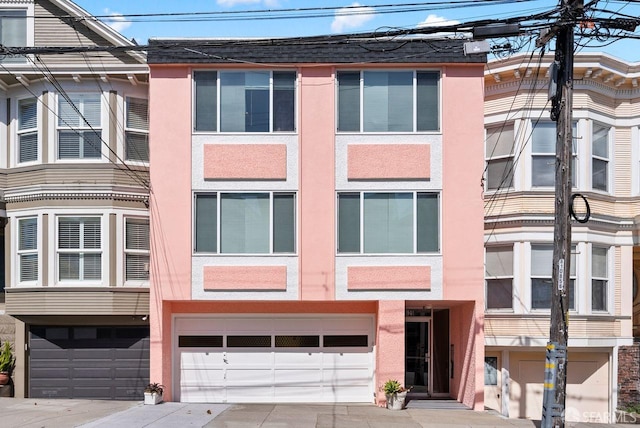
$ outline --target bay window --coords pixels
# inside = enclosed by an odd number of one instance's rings
[[[498,190],[504,188],[512,188],[514,176],[514,148],[515,144],[513,123],[509,125],[492,127],[486,130],[486,135],[485,156],[487,164],[486,173],[486,186],[487,190]]]
[[[339,132],[406,132],[439,131],[439,87],[440,73],[436,71],[419,71],[407,70],[405,71],[341,71],[337,73],[338,87],[338,121],[337,128]]]
[[[536,187],[552,187],[555,185],[556,157],[556,122],[539,122],[534,124],[532,136],[532,185]],[[571,182],[575,187],[576,181],[576,146],[574,137],[572,144],[572,155]],[[575,138],[576,124],[574,121],[573,128],[573,133]]]
[[[102,277],[102,255],[101,222],[100,217],[58,217],[58,225],[57,253],[58,260],[58,277],[60,281],[99,281]]]
[[[148,101],[144,99],[128,97],[126,101],[126,119],[125,142],[125,159],[129,161],[134,161],[149,162],[149,157],[148,135],[149,133],[148,118]]]
[[[194,130],[206,132],[295,132],[295,91],[296,73],[292,71],[194,71],[194,93],[195,103]]]
[[[102,143],[101,124],[101,99],[100,94],[70,94],[67,99],[60,94],[58,104],[58,159],[100,159]]]
[[[485,251],[485,273],[486,295],[486,309],[513,309],[513,245],[504,246],[495,246],[487,247]]]
[[[149,279],[150,245],[150,228],[148,219],[134,218],[127,218],[125,221],[125,280],[129,281],[132,280],[145,281]]]
[[[610,128],[602,126],[603,125],[593,124],[592,141],[592,188],[596,190],[608,191],[609,152],[609,134]]]
[[[20,282],[33,282],[38,280],[38,226],[36,217],[18,219],[18,249],[17,253],[19,266],[18,270]]]
[[[550,309],[553,290],[552,278],[553,260],[553,244],[531,244],[531,309]],[[572,245],[570,259],[570,277],[568,291],[568,302],[570,310],[575,310],[575,294],[576,268],[576,247]]]
[[[608,293],[608,249],[604,247],[598,247],[594,246],[592,249],[592,294],[591,305],[592,311],[608,311],[608,301],[607,297]]]
[[[438,193],[414,192],[344,192],[338,194],[338,253],[423,253],[439,251],[439,197]]]
[[[295,209],[295,194],[287,192],[221,193],[203,193],[195,195],[195,234],[194,245],[196,253],[249,254],[266,254],[295,253],[296,218]]]
[[[38,118],[37,97],[23,99],[18,101],[18,122],[17,141],[18,163],[33,162],[38,160]]]

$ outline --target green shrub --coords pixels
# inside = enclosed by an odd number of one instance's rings
[[[14,366],[14,358],[12,352],[10,343],[7,341],[5,341],[0,351],[0,372],[5,372],[10,373]]]

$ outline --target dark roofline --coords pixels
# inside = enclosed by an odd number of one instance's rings
[[[305,63],[328,64],[360,64],[365,63],[378,64],[391,63],[458,63],[483,64],[487,62],[486,54],[464,55],[463,48],[464,40],[454,39],[437,39],[422,37],[382,38],[358,38],[334,37],[323,37],[276,38],[272,39],[149,39],[147,64],[240,64],[244,63],[259,64],[286,64]]]

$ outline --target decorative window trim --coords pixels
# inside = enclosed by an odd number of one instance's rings
[[[141,164],[145,165],[149,163],[149,134],[148,111],[148,100],[144,98],[131,96],[125,96],[124,122],[125,128],[124,135],[125,133],[124,157],[125,161],[129,163]],[[142,152],[142,153],[135,149],[135,155],[139,156],[137,158],[130,156],[129,147],[129,138],[131,135],[135,138],[141,137],[145,139],[146,151]],[[132,123],[135,121],[130,121],[130,107],[136,103],[146,105],[146,117],[139,117],[138,123]]]
[[[55,98],[55,162],[61,163],[88,162],[107,162],[108,158],[105,154],[103,147],[108,139],[108,124],[109,120],[104,117],[108,109],[102,92],[79,92],[75,93],[67,93],[68,97],[73,101],[76,97],[81,101],[81,105],[77,106],[81,115],[78,119],[78,125],[70,124],[66,121],[61,110],[61,104],[63,101],[68,105],[69,103],[63,95],[58,93]],[[82,140],[79,140],[78,153],[78,157],[60,157],[61,143],[60,136],[62,132],[71,132],[79,136],[82,135]],[[97,116],[99,120],[99,124],[89,124],[85,114],[85,105],[84,100],[88,99],[97,97],[98,104],[100,111]],[[84,133],[96,140],[91,143],[86,143],[93,149],[99,153],[99,156],[86,157],[83,155],[84,149]],[[73,115],[77,114],[73,108]]]
[[[150,244],[149,240],[150,236],[150,226],[149,217],[141,217],[124,215],[124,223],[123,244],[124,252],[123,262],[124,283],[127,285],[145,285],[149,283],[150,259]],[[130,240],[128,239],[129,227],[128,229],[129,222],[141,224],[147,226],[146,248],[129,248],[128,244]],[[146,271],[146,278],[140,278],[128,279],[128,270],[129,256],[140,259],[137,263],[143,263],[143,271]],[[145,242],[141,242],[143,247],[145,246]],[[144,236],[142,238],[144,241]]]
[[[79,286],[91,285],[102,286],[107,272],[105,272],[105,259],[107,256],[105,246],[108,246],[108,239],[105,235],[105,224],[104,216],[99,214],[59,214],[54,217],[55,227],[55,234],[53,247],[55,251],[55,284],[60,286],[71,285],[81,285]],[[68,248],[60,248],[60,241],[61,237],[60,224],[61,219],[77,219],[79,222],[78,247]],[[74,255],[78,254],[78,279],[61,279],[61,255]],[[85,248],[86,229],[85,220],[98,219],[100,248]],[[84,279],[85,255],[99,255],[100,278],[92,278]]]
[[[17,286],[34,286],[39,284],[42,275],[41,268],[41,253],[40,249],[41,245],[41,241],[39,229],[41,228],[39,215],[30,215],[16,218],[16,236],[15,241],[16,255],[15,264],[16,268],[15,277]],[[22,222],[31,220],[35,221],[35,236],[33,239],[33,243],[35,244],[35,248],[22,248],[21,241]],[[23,257],[28,257],[30,256],[35,256],[35,262],[36,266],[35,279],[27,280],[22,280],[22,269]]]

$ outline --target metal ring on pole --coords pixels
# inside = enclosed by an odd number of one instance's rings
[[[591,213],[590,208],[588,201],[585,196],[579,193],[574,193],[571,197],[569,208],[571,216],[579,223],[587,223],[590,218]],[[575,197],[580,197],[584,201],[586,208],[586,213],[583,218],[579,218],[576,214],[573,208]]]

